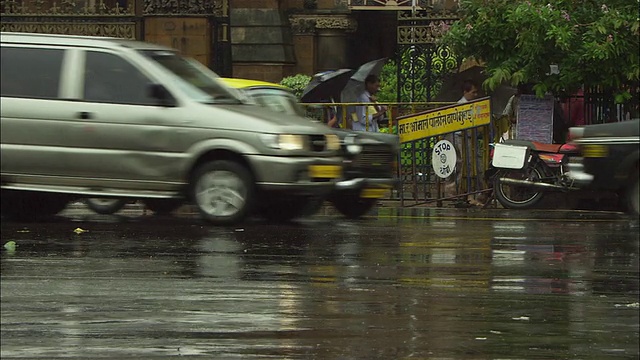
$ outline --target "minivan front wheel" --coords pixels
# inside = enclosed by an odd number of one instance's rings
[[[220,225],[232,224],[243,220],[247,215],[253,199],[254,189],[252,177],[248,170],[243,166],[235,162],[224,160],[218,160],[201,165],[194,173],[192,185],[192,197],[202,217],[213,224]]]

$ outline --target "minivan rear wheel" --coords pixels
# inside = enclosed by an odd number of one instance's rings
[[[233,224],[245,218],[253,202],[254,188],[252,176],[246,167],[234,162],[225,159],[206,163],[197,168],[194,174],[192,182],[192,197],[202,217],[207,221],[217,225]]]

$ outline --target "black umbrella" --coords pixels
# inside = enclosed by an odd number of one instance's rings
[[[383,58],[374,60],[361,65],[351,77],[344,88],[341,93],[341,102],[346,103],[354,103],[359,102],[359,97],[365,90],[365,81],[368,76],[372,74],[379,76],[385,63],[388,58]],[[346,107],[346,116],[341,113],[339,118],[346,117],[349,122],[356,110],[356,106],[351,105]]]
[[[469,79],[473,81],[477,84],[479,92],[479,97],[491,96],[491,103],[492,113],[497,116],[501,114],[510,97],[516,93],[516,89],[506,84],[506,83],[499,86],[494,90],[487,93],[482,89],[482,84],[488,77],[483,66],[476,65],[457,73],[452,74],[444,79],[443,84],[438,94],[433,101],[438,102],[456,102],[462,97],[463,93],[462,87],[465,80]]]
[[[451,74],[443,79],[443,84],[437,96],[432,100],[436,102],[456,102],[462,97],[463,93],[462,87],[465,80],[469,79],[475,82],[478,87],[479,93],[479,97],[483,97],[482,84],[487,77],[484,71],[485,68],[481,66],[473,66],[461,72]]]
[[[341,92],[355,71],[351,69],[339,69],[339,70],[323,72],[315,75],[303,91],[301,98],[301,102],[310,103],[327,101],[333,99],[339,101]]]
[[[359,81],[364,82],[367,76],[371,74],[379,75],[383,67],[387,60],[387,57],[374,60],[370,61],[362,65],[358,68],[356,72],[351,78],[351,79]]]
[[[342,91],[341,96],[341,102],[357,102],[358,97],[365,89],[365,84],[364,84],[366,77],[372,74],[379,76],[382,69],[388,58],[382,58],[380,59],[374,60],[361,65],[351,77]]]

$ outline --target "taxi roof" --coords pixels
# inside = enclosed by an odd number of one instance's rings
[[[221,80],[225,82],[228,86],[239,89],[250,88],[276,88],[289,91],[291,90],[289,88],[280,84],[263,81],[257,80],[248,79],[230,78],[221,78]]]

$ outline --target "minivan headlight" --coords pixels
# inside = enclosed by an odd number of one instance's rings
[[[338,136],[334,134],[327,134],[326,137],[327,146],[327,150],[334,151],[339,150],[341,145],[341,144],[340,140]]]
[[[303,135],[287,134],[262,134],[261,139],[265,145],[271,148],[290,151],[301,150],[305,150],[305,138]]]

